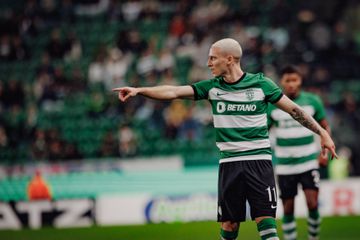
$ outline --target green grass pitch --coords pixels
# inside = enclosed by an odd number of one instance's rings
[[[7,240],[70,240],[74,239],[78,240],[82,239],[91,240],[156,240],[164,239],[179,240],[219,240],[219,225],[215,222],[193,222],[184,224],[180,223],[166,224],[151,224],[140,226],[127,226],[101,227],[60,229],[46,228],[38,230],[4,231],[0,231],[0,239]],[[321,227],[321,239],[334,240],[351,240],[360,239],[360,216],[352,216],[350,217],[338,217],[324,218]],[[255,222],[247,222],[241,224],[240,234],[238,239],[260,239],[257,232]],[[298,239],[307,239],[307,228],[305,219],[300,219],[297,221],[298,229]],[[283,234],[280,229],[280,223],[278,220],[278,227],[280,234],[281,239]]]

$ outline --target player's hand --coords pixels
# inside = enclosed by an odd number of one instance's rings
[[[138,93],[138,89],[131,87],[123,87],[119,88],[115,88],[111,90],[118,93],[118,97],[120,101],[125,102],[129,97],[133,97],[137,95]]]
[[[328,151],[329,153],[328,149],[325,149],[325,151],[322,151],[318,157],[318,161],[320,166],[324,167],[327,166],[328,162]]]
[[[338,158],[338,154],[337,156],[335,149],[335,145],[329,134],[324,130],[323,134],[321,136],[321,146],[322,150],[321,154],[324,155],[326,154],[326,150],[329,150],[331,153],[331,159],[336,158]]]

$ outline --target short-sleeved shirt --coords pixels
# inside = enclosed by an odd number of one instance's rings
[[[226,83],[222,76],[211,79],[198,82],[192,85],[195,96],[195,100],[207,99],[211,103],[213,115],[213,121],[216,134],[216,144],[220,151],[220,163],[225,162],[248,160],[271,160],[272,157],[267,124],[267,117],[268,103],[276,103],[283,95],[281,90],[273,81],[266,77],[261,73],[253,74],[249,73],[245,73],[237,82],[231,83]]]
[[[276,173],[282,175],[297,174],[319,168],[317,158],[319,154],[320,146],[315,137],[315,134],[311,131],[303,126],[295,120],[288,114],[279,109],[274,106],[269,107],[268,121],[269,125],[273,125],[276,143],[274,149],[276,160]],[[308,92],[302,91],[293,101],[301,107],[318,122],[325,118],[325,110],[322,102],[320,98],[314,94]]]

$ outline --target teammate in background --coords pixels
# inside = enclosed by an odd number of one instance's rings
[[[198,100],[204,99],[209,100],[212,107],[217,146],[220,150],[220,157],[218,195],[218,220],[221,224],[221,239],[229,240],[237,238],[240,222],[245,221],[246,211],[246,200],[248,200],[251,210],[251,218],[256,221],[261,239],[278,239],[275,218],[277,204],[275,182],[272,164],[272,158],[267,126],[267,109],[268,103],[272,103],[290,114],[296,120],[313,131],[320,135],[322,146],[328,149],[336,156],[334,143],[328,134],[314,119],[282,93],[279,87],[261,73],[255,74],[242,71],[240,64],[242,50],[238,42],[233,39],[226,38],[216,42],[211,46],[207,64],[215,78],[198,82],[192,85],[178,86],[165,85],[161,86],[136,88],[130,87],[116,88],[112,90],[118,93],[119,99],[123,102],[139,94],[153,99],[168,100],[183,98]]]
[[[297,238],[296,223],[294,216],[294,202],[297,192],[298,184],[301,184],[305,195],[309,212],[308,217],[308,231],[309,239],[319,239],[320,219],[318,208],[318,197],[320,176],[319,171],[319,164],[326,167],[328,158],[327,151],[320,154],[318,144],[315,140],[315,134],[302,126],[288,115],[274,106],[269,106],[268,119],[269,127],[273,126],[273,131],[276,142],[274,149],[275,156],[277,161],[275,168],[275,172],[278,178],[278,182],[280,190],[280,195],[283,204],[284,212],[282,228],[284,233],[284,239],[288,240]],[[311,93],[307,92],[301,90],[302,80],[302,75],[295,67],[289,65],[282,70],[280,83],[283,89],[284,94],[300,106],[320,124],[320,126],[330,133],[330,128],[328,123],[325,118],[325,112],[323,104],[319,97]]]
[[[40,171],[37,170],[34,177],[33,178],[30,182],[28,186],[28,199],[31,200],[51,200],[52,197],[51,196],[50,188],[47,183],[43,178],[41,175]]]

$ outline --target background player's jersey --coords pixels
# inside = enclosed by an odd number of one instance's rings
[[[242,78],[233,84],[226,83],[222,77],[218,77],[211,79],[198,82],[192,85],[195,95],[195,100],[208,99],[212,106],[214,127],[216,132],[216,142],[217,146],[220,150],[221,157],[220,162],[226,162],[248,160],[271,160],[271,151],[267,123],[267,118],[268,102],[273,103],[277,102],[282,96],[282,92],[278,86],[261,73],[255,74],[245,73]]]
[[[295,120],[287,113],[273,106],[269,106],[268,120],[268,124],[274,128],[275,139],[276,143],[274,149],[276,160],[276,174],[285,175],[302,173],[309,170],[319,168],[317,158],[319,154],[320,147],[315,138],[315,134],[311,131],[303,126]],[[325,118],[325,113],[324,107],[319,97],[311,93],[302,91],[297,98],[292,100],[299,105],[318,122]]]

